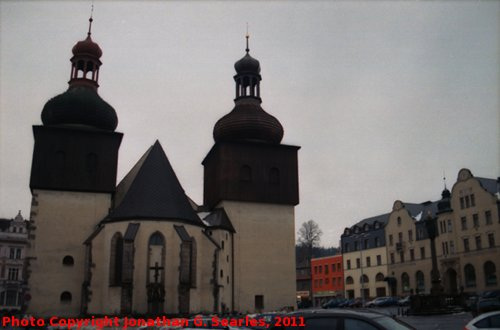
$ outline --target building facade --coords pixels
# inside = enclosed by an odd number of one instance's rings
[[[359,298],[365,302],[375,297],[387,296],[388,288],[386,279],[388,274],[386,246],[384,231],[384,227],[388,219],[388,214],[365,219],[350,228],[346,228],[341,238],[344,267],[344,272],[345,294],[348,299]]]
[[[118,154],[123,134],[115,131],[118,121],[116,111],[97,94],[102,49],[91,39],[91,19],[87,38],[73,46],[71,62],[71,77],[67,91],[49,100],[42,110],[42,125],[33,126],[35,141],[30,183],[32,198],[31,214],[34,225],[30,233],[29,283],[31,299],[28,312],[37,316],[72,316],[84,314],[117,315],[142,314],[150,315],[225,312],[253,312],[293,308],[295,304],[294,207],[299,203],[297,154],[299,147],[281,144],[284,132],[280,122],[261,107],[260,88],[260,63],[249,55],[248,40],[245,56],[235,63],[235,107],[216,123],[213,131],[214,145],[204,160],[204,204],[198,206],[186,195],[160,143],[156,141],[144,154],[117,186],[116,181]]]
[[[333,298],[338,297],[344,297],[344,283],[342,255],[337,255],[335,256],[331,256],[311,259],[311,278],[314,301],[314,306],[319,306]]]
[[[439,200],[426,202],[418,204],[395,201],[391,212],[381,216],[363,220],[351,228],[347,228],[342,236],[342,243],[345,271],[346,295],[350,297],[363,296],[357,292],[365,291],[365,297],[385,295],[381,286],[374,296],[370,284],[373,276],[386,283],[386,295],[405,296],[411,294],[430,294],[432,264],[431,247],[425,223],[425,219],[435,219],[438,227],[438,235],[435,240],[437,261],[442,285],[446,294],[454,295],[463,292],[473,294],[479,294],[486,291],[499,289],[498,272],[500,253],[498,241],[500,226],[499,207],[500,203],[499,180],[474,177],[469,169],[461,169],[458,174],[457,180],[451,191],[445,188]],[[382,267],[379,272],[367,274],[367,266],[373,263],[367,258],[370,250],[364,248],[370,244],[380,244],[378,252],[370,254],[370,259],[377,253],[380,257]],[[373,226],[378,226],[382,237],[375,243]]]
[[[27,288],[25,279],[26,275],[25,260],[26,262],[26,252],[28,244],[28,228],[29,222],[23,218],[20,211],[14,219],[0,219],[0,310],[21,310],[29,298],[26,296]]]

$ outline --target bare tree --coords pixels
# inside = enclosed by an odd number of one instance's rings
[[[298,232],[298,242],[299,246],[305,247],[307,252],[307,259],[310,260],[312,256],[313,247],[319,246],[320,239],[322,234],[322,232],[317,223],[313,219],[303,223]]]

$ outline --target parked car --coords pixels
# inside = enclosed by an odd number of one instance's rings
[[[345,307],[349,307],[350,304],[354,302],[354,299],[345,299],[344,302],[341,303],[337,306],[341,308]]]
[[[363,302],[361,298],[356,298],[350,302],[347,307],[355,308],[362,307],[363,307]]]
[[[296,322],[303,322],[303,324],[298,324],[287,326],[273,326],[269,329],[281,330],[298,329],[317,329],[340,330],[374,329],[381,330],[401,330],[416,329],[401,321],[386,315],[367,310],[360,311],[356,310],[334,309],[336,310],[313,310],[290,313],[283,316],[288,318],[288,320]]]
[[[388,297],[380,297],[373,299],[375,300],[370,301],[365,304],[366,307],[385,307],[390,306],[397,305],[398,301],[396,298],[387,296]]]
[[[298,302],[297,307],[300,309],[305,308],[309,308],[313,306],[312,303],[312,301],[308,300],[305,300]]]
[[[482,314],[478,316],[469,322],[464,328],[464,330],[490,329],[500,329],[500,311],[493,311],[495,312],[490,312]]]
[[[403,298],[398,300],[397,305],[400,306],[409,306],[410,302],[410,296],[407,296]]]
[[[342,298],[334,298],[330,300],[322,305],[322,308],[326,308],[324,309],[331,308],[335,308],[340,307],[338,306],[346,301],[346,299]]]
[[[475,317],[484,313],[494,311],[500,311],[500,290],[495,290],[493,291],[488,291],[483,293],[475,305],[471,306],[471,314]]]

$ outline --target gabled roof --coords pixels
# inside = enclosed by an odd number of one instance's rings
[[[170,163],[159,142],[157,140],[154,145],[146,152],[132,169],[118,185],[115,197],[115,207],[104,221],[109,222],[124,220],[162,220],[179,221],[200,226],[204,226],[192,207],[172,168]]]
[[[203,220],[210,228],[217,229],[224,229],[229,231],[235,234],[235,230],[227,214],[223,208],[216,208],[209,214],[203,218]]]

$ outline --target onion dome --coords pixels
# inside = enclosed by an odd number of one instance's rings
[[[45,105],[42,111],[42,121],[44,125],[81,125],[104,130],[114,131],[118,123],[118,119],[115,110],[97,94],[95,90],[86,86],[75,86],[69,88],[67,91],[49,100]]]
[[[89,33],[86,39],[78,42],[75,45],[72,50],[73,55],[77,56],[78,55],[86,55],[93,56],[99,59],[102,55],[102,51],[97,43],[93,42]]]
[[[277,144],[281,142],[284,133],[283,128],[279,121],[273,116],[264,111],[257,99],[248,98],[236,101],[236,104],[232,111],[217,121],[214,128],[213,134],[215,142],[228,141],[253,141]]]
[[[98,87],[99,70],[102,63],[99,59],[102,55],[102,51],[97,43],[92,41],[91,36],[92,16],[89,20],[89,28],[86,39],[77,43],[72,50],[73,56],[70,60],[72,64],[69,86],[67,91],[49,100],[45,105],[42,111],[42,123],[49,126],[62,125],[83,126],[91,128],[114,131],[118,123],[117,115],[114,109],[98,95],[97,91]]]
[[[259,61],[250,56],[247,48],[247,52],[245,56],[235,63],[234,67],[237,73],[250,73],[259,74],[260,72],[260,65]]]
[[[451,211],[451,204],[450,200],[451,198],[451,194],[449,190],[445,187],[445,188],[441,194],[442,198],[438,203],[437,208],[438,206],[438,213],[447,212],[447,211]]]
[[[269,114],[261,107],[260,88],[261,75],[260,74],[260,62],[249,55],[248,38],[250,36],[246,35],[247,41],[246,54],[243,58],[236,62],[234,66],[236,71],[234,78],[236,85],[236,90],[235,105],[232,111],[217,121],[214,128],[213,137],[216,142],[229,141],[252,141],[275,144],[279,144],[284,136],[283,128],[279,121],[273,116]]]

